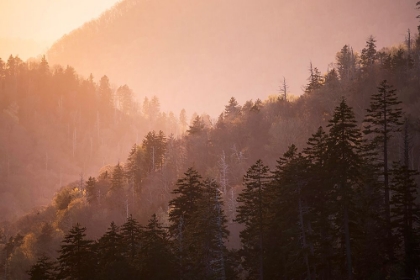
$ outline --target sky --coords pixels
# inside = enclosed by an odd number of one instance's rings
[[[85,22],[97,17],[103,12],[113,6],[119,0],[0,0],[0,57],[3,59],[11,54],[18,55],[23,59],[38,55],[43,52],[55,41],[72,30],[80,26]]]

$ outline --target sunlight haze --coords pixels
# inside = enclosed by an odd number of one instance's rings
[[[420,263],[420,47],[420,0],[8,0],[0,0],[0,279],[193,280],[307,279],[312,280],[419,279]]]
[[[2,0],[0,3],[0,57],[4,58],[7,57],[12,53],[17,54],[23,59],[44,53],[51,44],[65,34],[80,26],[85,22],[97,17],[103,12],[113,6],[119,0],[13,0]]]

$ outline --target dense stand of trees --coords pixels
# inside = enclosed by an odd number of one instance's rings
[[[394,163],[392,170],[392,190],[388,204],[379,195],[387,193],[384,183],[383,165],[377,163],[371,149],[376,140],[364,138],[352,110],[343,99],[335,110],[327,126],[330,130],[326,133],[321,127],[309,140],[306,148],[301,154],[293,144],[279,161],[270,177],[267,167],[259,161],[249,169],[244,178],[245,190],[239,196],[238,221],[246,226],[240,234],[243,246],[240,252],[245,258],[244,264],[250,274],[249,279],[330,279],[380,279],[404,277],[411,280],[416,276],[419,265],[418,254],[414,253],[419,243],[419,225],[414,222],[413,218],[419,215],[417,188],[412,177],[416,172],[404,164]],[[387,206],[392,210],[392,223],[387,223]],[[372,105],[376,102],[373,94]],[[378,90],[383,90],[382,83]]]
[[[188,126],[184,110],[178,123],[173,115],[166,118],[184,129],[184,134],[170,135],[171,122],[153,127],[164,116],[156,99],[145,100],[141,114],[131,120],[130,113],[122,113],[119,106],[133,109],[124,97],[116,103],[118,96],[130,96],[129,89],[121,86],[114,95],[105,76],[98,84],[77,78],[71,68],[51,70],[45,60],[34,64],[19,62],[15,69],[15,56],[1,66],[2,130],[19,130],[39,128],[29,123],[43,114],[43,132],[52,131],[69,139],[62,158],[72,158],[91,153],[114,153],[119,141],[101,145],[104,134],[119,140],[126,126],[142,119],[143,142],[136,138],[127,158],[102,167],[98,175],[79,179],[59,190],[50,205],[36,209],[12,223],[2,223],[1,238],[0,276],[7,279],[55,279],[113,279],[117,277],[155,279],[388,279],[415,278],[420,267],[419,248],[418,176],[420,143],[419,139],[420,39],[395,48],[376,50],[374,37],[370,37],[360,55],[347,45],[338,53],[336,66],[324,75],[311,65],[306,93],[292,101],[284,94],[264,100],[248,101],[241,105],[232,97],[216,121],[205,115],[193,115]],[[6,157],[1,157],[2,191],[12,183],[11,178],[26,175]],[[84,113],[89,124],[86,129],[94,140],[87,142],[82,154],[79,141]],[[51,99],[33,94],[35,85],[55,98]],[[50,82],[29,78],[46,72]],[[10,147],[17,143],[1,134],[0,139]],[[0,146],[1,155],[9,155],[12,150]],[[57,82],[68,75],[74,78],[63,84]],[[51,168],[47,167],[42,174],[48,180]],[[62,97],[52,94],[64,86]],[[52,153],[48,153],[48,165],[51,167]],[[93,89],[81,94],[84,86]],[[37,179],[34,184],[43,185],[43,180]]]
[[[97,82],[91,75],[86,78],[80,77],[72,67],[50,66],[46,59],[23,61],[18,57],[12,55],[4,61],[0,57],[0,148],[0,198],[2,212],[1,221],[16,218],[37,205],[47,204],[54,193],[66,183],[78,177],[94,175],[104,164],[117,161],[134,142],[138,142],[151,130],[164,130],[169,135],[181,135],[186,128],[182,132],[177,117],[172,113],[160,112],[159,101],[155,96],[150,100],[145,98],[142,106],[135,100],[133,91],[126,85],[115,88],[107,76],[102,76]],[[151,143],[160,135],[154,135],[145,140],[150,148],[145,155],[151,158],[155,148],[155,167],[161,164],[163,151]],[[33,182],[37,182],[37,188],[33,187]]]
[[[56,263],[42,255],[29,271],[32,279],[48,279],[53,276],[62,279],[115,279],[123,274],[125,278],[171,279],[262,279],[379,279],[404,277],[412,280],[416,277],[420,261],[418,250],[420,243],[419,209],[417,187],[413,176],[418,173],[407,165],[409,141],[407,119],[404,129],[404,162],[394,162],[390,172],[390,188],[385,185],[384,168],[372,147],[378,138],[369,139],[369,130],[363,135],[352,109],[343,97],[327,124],[328,132],[321,127],[308,139],[306,148],[301,154],[295,145],[291,145],[272,171],[260,159],[249,168],[243,179],[244,190],[237,197],[238,204],[236,221],[243,225],[240,235],[242,245],[240,251],[228,251],[226,244],[229,234],[227,227],[227,218],[224,213],[221,186],[215,180],[205,179],[193,168],[189,168],[176,183],[172,193],[174,197],[169,203],[167,227],[163,226],[154,213],[145,228],[141,226],[130,215],[120,229],[112,222],[106,233],[95,242],[86,239],[85,229],[76,223],[65,236]],[[121,167],[118,163],[112,174],[113,182],[117,180]],[[389,201],[380,198],[388,189]],[[387,207],[390,208],[390,223],[387,222]],[[376,101],[374,93],[371,103],[371,109]],[[378,88],[379,93],[383,90],[384,81]],[[372,110],[368,109],[367,116],[371,116]],[[403,124],[395,121],[395,126]],[[113,189],[114,182],[108,188]]]
[[[225,241],[229,233],[226,228],[227,219],[224,213],[218,184],[211,180],[203,180],[196,170],[190,168],[177,183],[177,188],[172,192],[177,195],[170,203],[170,226],[165,228],[154,213],[146,226],[142,226],[130,215],[120,228],[113,221],[106,232],[96,241],[86,239],[86,228],[77,223],[71,228],[62,241],[57,262],[44,255],[38,258],[37,262],[27,271],[32,279],[172,279],[234,279],[236,274],[233,259],[228,254]]]

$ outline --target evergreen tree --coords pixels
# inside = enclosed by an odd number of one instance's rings
[[[118,162],[116,166],[114,168],[112,173],[111,180],[110,192],[121,192],[123,189],[125,181],[123,168],[119,162]]]
[[[169,220],[171,223],[169,227],[169,232],[175,243],[175,252],[177,259],[180,278],[188,277],[193,262],[190,252],[195,250],[196,246],[191,238],[194,227],[193,218],[196,214],[200,206],[199,203],[203,194],[202,178],[194,168],[189,168],[184,174],[185,176],[177,180],[176,187],[172,193],[178,196],[169,202],[170,209]]]
[[[161,112],[160,111],[160,103],[159,99],[155,96],[153,96],[149,104],[148,113],[149,121],[151,122],[152,126],[158,118]]]
[[[226,227],[227,220],[222,207],[223,207],[220,192],[220,186],[214,180],[206,179],[203,183],[203,188],[202,195],[198,202],[199,207],[193,216],[191,224],[193,228],[187,232],[192,234],[191,239],[196,245],[196,250],[192,252],[192,258],[194,262],[193,266],[192,279],[226,279],[226,271],[227,267],[226,260],[226,256],[227,250],[224,243],[227,239],[229,233]]]
[[[167,143],[167,139],[162,130],[161,129],[156,137],[156,143],[157,141],[156,150],[157,157],[156,166],[160,169],[162,169],[165,158],[166,148]]]
[[[343,81],[348,80],[353,76],[356,66],[356,61],[352,50],[350,46],[346,45],[344,45],[340,52],[336,54],[337,66],[338,72],[341,80]]]
[[[229,101],[228,105],[225,106],[224,117],[225,120],[229,122],[231,122],[235,120],[239,115],[241,111],[241,109],[237,101],[234,97],[231,97]]]
[[[204,131],[205,127],[204,123],[200,117],[201,116],[196,116],[192,124],[187,131],[189,134],[190,135],[198,135],[202,133]]]
[[[166,152],[166,137],[161,130],[158,134],[154,131],[148,133],[143,141],[142,146],[144,153],[144,162],[146,170],[149,172],[155,171],[157,168],[161,169],[163,165],[165,152]]]
[[[403,260],[405,277],[412,278],[416,276],[416,269],[420,263],[419,253],[420,247],[420,239],[418,223],[417,222],[420,216],[420,209],[417,200],[418,199],[417,186],[414,177],[420,173],[409,168],[409,146],[408,121],[406,118],[404,132],[404,163],[400,163],[394,162],[392,172],[392,178],[390,188],[393,194],[390,203],[391,208],[392,228],[396,230],[396,237],[399,244],[403,243]]]
[[[287,151],[277,162],[276,170],[273,173],[274,177],[269,189],[268,195],[271,199],[269,206],[269,234],[270,240],[267,244],[267,250],[271,251],[267,259],[271,264],[269,278],[287,278],[296,276],[303,277],[310,279],[314,273],[312,264],[313,246],[310,237],[312,233],[311,223],[309,219],[310,200],[308,189],[309,184],[308,161],[298,152],[295,145],[291,145]],[[276,268],[278,262],[283,262],[283,268]],[[274,249],[270,244],[275,244]],[[265,275],[267,275],[267,269],[265,269]]]
[[[414,176],[419,174],[418,172],[410,169],[405,165],[394,163],[392,173],[391,189],[393,193],[390,203],[391,205],[391,211],[392,225],[393,229],[396,229],[395,236],[398,242],[397,245],[402,244],[403,252],[403,256],[402,257],[405,270],[405,277],[411,278],[415,276],[415,268],[419,267],[420,261],[418,251],[420,250],[418,226],[415,224],[419,217],[419,207],[416,201],[418,197],[417,192],[417,184],[415,183]]]
[[[114,107],[113,93],[111,88],[110,85],[109,79],[105,74],[100,80],[98,89],[99,101],[99,112],[101,116],[101,119],[104,120],[104,127],[109,127],[110,123],[112,117],[111,112]]]
[[[86,183],[86,188],[85,186],[86,192],[86,197],[89,204],[95,204],[97,201],[97,196],[98,196],[96,184],[96,179],[93,177],[89,177],[88,181]]]
[[[375,38],[371,35],[366,42],[366,46],[362,49],[361,56],[361,61],[362,67],[366,69],[367,68],[371,67],[375,62],[377,58],[376,43],[375,45],[376,41]]]
[[[309,82],[305,90],[306,93],[310,93],[322,87],[324,82],[320,71],[319,71],[317,67],[313,68],[312,63],[311,61],[309,70],[310,72],[310,77],[308,78]]]
[[[113,103],[112,91],[110,87],[110,85],[109,78],[105,75],[100,79],[98,91],[99,95],[101,99],[101,102],[103,106],[107,106],[111,107]]]
[[[98,279],[128,279],[134,277],[133,268],[129,266],[127,261],[123,255],[123,239],[119,229],[114,222],[112,222],[106,233],[100,238],[95,246],[97,254],[98,266],[100,268],[98,271]]]
[[[125,185],[125,179],[124,172],[123,168],[119,162],[114,168],[112,172],[111,180],[111,184],[107,194],[107,197],[110,207],[114,209],[118,209],[122,213],[126,213],[126,199],[127,199],[124,187]]]
[[[332,195],[336,202],[336,214],[337,228],[341,230],[339,236],[342,240],[342,248],[345,248],[345,252],[347,269],[347,279],[353,279],[352,253],[351,244],[351,236],[355,226],[352,222],[357,211],[355,207],[355,192],[359,186],[361,177],[360,170],[363,160],[361,154],[362,143],[361,133],[358,128],[352,108],[348,106],[344,97],[339,106],[335,108],[333,116],[328,125],[330,129],[327,141],[328,145],[328,160],[327,164],[330,174],[332,183],[334,187]]]
[[[400,131],[402,112],[398,105],[401,103],[398,99],[396,94],[396,90],[384,80],[380,85],[377,93],[372,94],[371,98],[370,107],[367,112],[364,122],[366,124],[365,127],[364,133],[368,135],[373,134],[372,145],[372,149],[375,149],[380,155],[379,164],[383,172],[383,181],[385,217],[387,235],[387,248],[388,256],[391,261],[394,257],[393,251],[391,222],[390,213],[389,171],[388,165],[389,147],[389,141],[394,132]]]
[[[122,237],[123,254],[130,265],[134,267],[138,267],[139,258],[138,258],[141,245],[142,231],[138,222],[130,215],[125,223],[121,226],[120,233]]]
[[[334,251],[333,240],[334,233],[329,216],[333,213],[331,199],[332,190],[331,186],[329,169],[327,169],[328,157],[328,136],[322,127],[319,127],[316,133],[311,136],[307,142],[307,148],[304,149],[305,156],[308,161],[307,174],[308,180],[307,185],[306,196],[311,203],[307,206],[312,209],[310,215],[312,233],[309,235],[314,247],[313,252],[314,257],[313,261],[321,278],[326,279],[332,279],[334,265],[333,260]]]
[[[179,119],[181,127],[181,134],[185,134],[184,133],[186,130],[187,125],[187,121],[186,110],[184,109],[182,109],[180,113]]]
[[[132,90],[126,85],[123,85],[118,88],[116,92],[116,97],[118,98],[118,102],[119,108],[122,112],[128,115],[132,115],[135,113],[136,109],[136,105],[137,105],[134,100],[134,94]]]
[[[33,265],[31,267],[29,271],[28,272],[29,275],[31,280],[52,280],[56,279],[55,268],[55,263],[47,257],[43,256],[39,258],[38,258],[37,262]]]
[[[137,144],[135,144],[132,148],[129,155],[127,159],[127,162],[125,166],[126,175],[130,183],[134,189],[137,194],[141,194],[141,188],[142,182],[146,175],[142,168],[143,164],[143,152]]]
[[[287,85],[285,77],[283,77],[283,83],[280,87],[280,90],[279,90],[281,94],[281,97],[278,98],[280,98],[286,101],[287,101],[287,97],[288,91],[289,86]]]
[[[386,232],[384,227],[383,210],[383,198],[381,184],[379,180],[381,173],[376,162],[377,153],[372,148],[369,142],[363,139],[361,152],[362,158],[360,173],[361,179],[360,184],[360,188],[355,189],[355,204],[358,215],[354,217],[354,224],[357,225],[357,232],[352,236],[353,240],[353,252],[354,258],[353,265],[356,272],[357,270],[357,278],[364,279],[374,276],[380,279],[387,277],[387,273],[383,266],[387,263],[386,244],[385,240]]]
[[[267,226],[266,213],[268,201],[265,199],[264,192],[270,183],[269,168],[263,164],[262,160],[259,160],[248,169],[247,173],[244,177],[244,184],[245,188],[242,193],[239,194],[237,200],[240,204],[237,209],[237,216],[236,221],[244,225],[245,229],[240,232],[240,236],[243,247],[243,254],[245,258],[245,266],[249,271],[251,279],[258,279],[262,280],[264,277],[264,231]]]
[[[167,231],[158,220],[155,214],[153,214],[147,225],[144,229],[142,236],[142,245],[140,250],[141,260],[141,270],[140,275],[142,279],[157,279],[161,280],[168,279],[174,279],[176,274],[175,268],[174,257],[170,247]]]
[[[95,259],[92,247],[93,241],[85,239],[86,233],[85,235],[86,228],[77,223],[76,225],[72,227],[68,234],[66,234],[59,251],[60,255],[58,258],[59,264],[58,271],[59,269],[58,278],[61,279],[75,279],[79,280],[86,279],[93,279],[96,269]]]

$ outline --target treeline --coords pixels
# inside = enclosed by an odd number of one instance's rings
[[[14,115],[12,99],[7,99],[2,111],[3,131],[7,128],[17,134],[0,134],[2,158],[2,189],[14,185],[16,178],[25,178],[27,174],[21,168],[27,168],[31,183],[44,189],[49,179],[58,185],[59,161],[54,161],[50,151],[47,158],[44,151],[56,145],[63,161],[74,157],[82,159],[92,152],[102,155],[103,163],[114,163],[103,167],[95,178],[82,177],[58,191],[51,204],[37,208],[14,223],[3,223],[0,241],[6,258],[0,258],[0,271],[4,272],[4,278],[25,279],[26,273],[41,254],[57,260],[61,241],[74,227],[77,222],[88,227],[86,239],[99,241],[112,221],[122,226],[129,215],[145,226],[149,217],[155,213],[169,242],[168,259],[175,258],[175,276],[215,271],[209,267],[198,272],[192,269],[208,261],[193,244],[188,243],[185,266],[181,271],[177,241],[182,236],[193,242],[193,235],[201,236],[201,228],[214,233],[203,225],[205,213],[178,212],[178,226],[181,221],[188,229],[176,234],[171,213],[177,213],[172,202],[185,194],[175,192],[187,175],[183,173],[190,167],[205,178],[212,178],[217,184],[224,216],[228,222],[221,222],[232,234],[222,233],[224,244],[239,249],[224,256],[226,277],[237,271],[240,278],[293,279],[375,279],[412,277],[418,267],[418,237],[417,188],[420,179],[414,174],[419,168],[419,139],[420,42],[417,37],[396,48],[377,50],[372,36],[359,54],[346,44],[337,54],[335,67],[322,75],[314,65],[310,67],[308,83],[302,96],[294,99],[288,94],[286,80],[280,94],[264,100],[250,100],[241,105],[232,97],[216,121],[205,115],[193,115],[191,124],[186,121],[185,111],[181,113],[176,125],[148,127],[164,113],[144,115],[157,101],[146,100],[139,118],[130,118],[114,106],[107,116],[112,120],[97,132],[95,125],[100,107],[90,110],[89,103],[74,103],[76,107],[87,106],[85,113],[92,113],[91,126],[86,127],[86,148],[78,153],[81,143],[73,141],[72,110],[66,110],[60,123],[59,111],[43,111],[34,109],[45,104],[26,101],[39,95],[31,86],[39,80],[28,76],[9,76],[2,85],[14,84],[22,99],[16,99],[18,105],[27,104]],[[32,164],[21,165],[29,151],[15,158],[6,155],[32,150],[35,146],[21,144],[30,127],[39,128],[36,135],[61,135],[68,142],[61,142],[53,138],[36,151],[36,160]],[[126,161],[108,160],[125,146],[119,143],[120,139],[127,139],[125,150],[132,149]],[[178,126],[186,133],[182,136],[171,136],[167,129]],[[27,194],[25,189],[20,191],[28,201],[39,195],[39,191]],[[98,105],[100,84],[88,96],[95,96]],[[81,170],[68,163],[62,172]],[[201,192],[209,182],[199,179]],[[199,204],[184,202],[194,208],[205,204],[200,200]],[[73,98],[78,91],[68,91],[66,97]],[[87,82],[77,77],[77,88]],[[76,140],[83,126],[81,121],[77,127]],[[34,126],[24,125],[25,112],[31,112],[25,120]],[[29,137],[31,144],[44,137]],[[50,69],[50,76],[64,77]],[[152,131],[139,136],[134,138],[138,131]],[[35,121],[35,116],[44,115],[43,121]],[[61,99],[50,89],[51,98]],[[140,267],[134,266],[135,273],[143,273]],[[126,128],[135,133],[125,137]],[[1,199],[8,202],[10,196],[2,195]],[[73,102],[63,102],[64,109]],[[26,74],[38,73],[35,68]],[[304,148],[299,154],[296,147]]]
[[[407,119],[403,123],[394,90],[384,80],[378,89],[378,94],[374,94],[364,122],[363,130],[359,127],[352,109],[343,98],[327,125],[328,131],[321,127],[309,138],[306,146],[301,153],[293,144],[277,162],[276,168],[272,171],[259,160],[248,171],[244,178],[244,190],[237,199],[241,203],[238,209],[237,221],[245,225],[245,229],[240,234],[242,245],[240,253],[244,258],[244,265],[250,274],[249,279],[334,279],[415,279],[420,264],[419,243],[419,218],[418,189],[414,177],[418,172],[409,168],[410,123]],[[404,130],[404,157],[390,167],[387,160],[389,153],[387,143],[394,131]]]
[[[86,238],[86,229],[78,224],[72,227],[63,239],[57,260],[53,260],[44,255],[27,271],[32,279],[163,279],[235,279],[237,266],[234,256],[226,250],[225,242],[229,233],[226,228],[227,220],[223,210],[223,202],[220,195],[219,185],[211,179],[203,180],[199,174],[193,169],[188,169],[183,178],[179,179],[173,192],[177,196],[169,204],[169,227],[164,227],[154,213],[146,226],[142,226],[130,215],[120,228],[113,221],[105,234],[95,241]]]
[[[163,130],[169,134],[182,135],[179,117],[171,113],[160,112],[160,101],[156,97],[150,98],[145,97],[141,104],[135,100],[133,91],[126,85],[113,86],[107,76],[103,76],[96,82],[91,74],[88,78],[79,77],[72,67],[50,66],[46,59],[22,61],[19,57],[11,55],[6,61],[0,60],[0,177],[0,185],[2,220],[16,219],[35,206],[47,204],[58,189],[79,177],[94,174],[107,163],[117,161],[134,142],[139,141],[152,129]],[[184,126],[187,122],[184,110],[182,115]]]
[[[362,131],[351,108],[344,98],[335,109],[326,131],[321,127],[308,139],[306,147],[301,154],[293,144],[277,162],[273,171],[260,160],[249,168],[243,179],[244,188],[237,198],[238,204],[236,221],[244,226],[240,233],[241,249],[228,251],[225,244],[228,238],[227,219],[223,209],[223,193],[221,185],[210,179],[203,180],[196,170],[189,168],[182,178],[178,179],[172,192],[175,197],[169,201],[168,226],[164,227],[153,214],[146,227],[139,227],[131,216],[120,230],[113,222],[107,232],[95,242],[85,239],[84,229],[78,224],[65,236],[56,263],[43,256],[30,270],[31,279],[107,279],[144,277],[148,279],[233,279],[313,279],[414,279],[420,264],[420,246],[418,188],[413,177],[419,173],[409,168],[410,120],[403,120],[395,90],[384,80],[378,88],[378,93],[372,95]],[[389,167],[387,142],[400,130],[404,132],[404,147],[402,160]],[[120,182],[118,164],[114,171],[109,192],[120,192],[116,182]],[[86,185],[94,187],[94,179],[90,179]],[[89,200],[92,187],[86,195]]]

